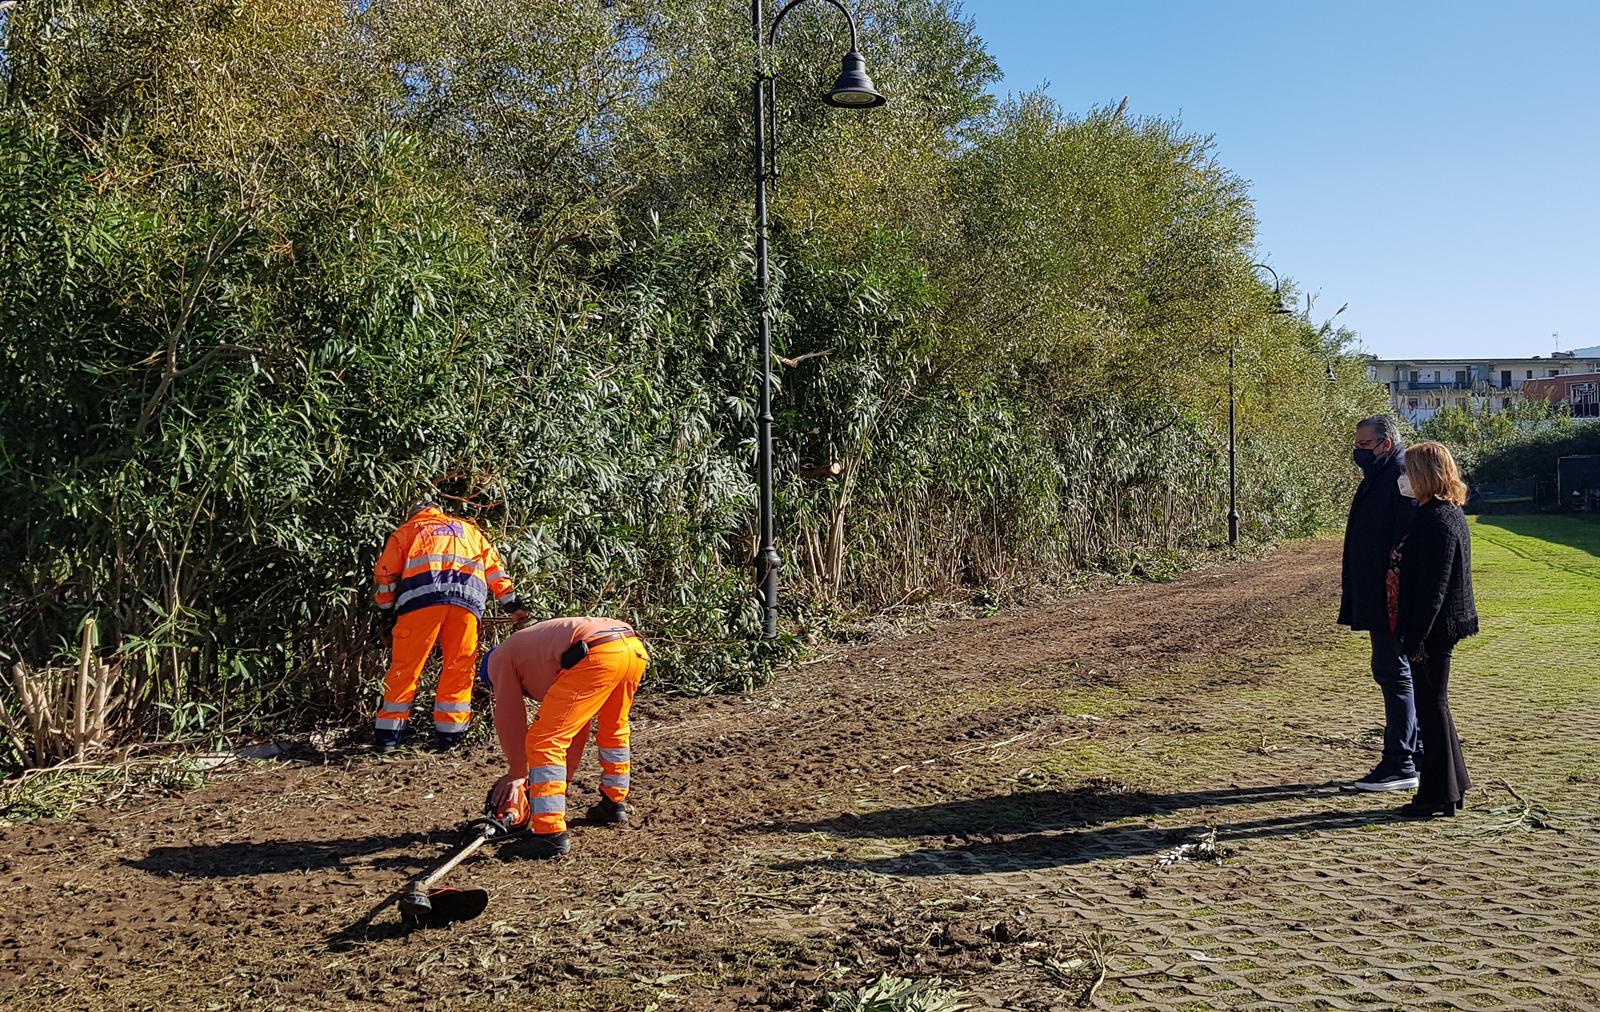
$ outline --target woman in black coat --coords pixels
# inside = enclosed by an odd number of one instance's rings
[[[1425,442],[1410,449],[1405,458],[1407,491],[1419,502],[1419,510],[1403,542],[1396,548],[1398,585],[1393,596],[1396,638],[1411,659],[1418,721],[1423,749],[1418,761],[1420,782],[1415,799],[1400,809],[1403,815],[1422,818],[1455,814],[1471,784],[1447,699],[1453,649],[1458,641],[1479,631],[1472,585],[1470,535],[1462,509],[1468,492],[1449,450],[1437,442]]]

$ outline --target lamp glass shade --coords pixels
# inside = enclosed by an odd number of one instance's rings
[[[884,105],[887,100],[877,89],[866,71],[864,59],[858,51],[851,50],[842,59],[842,71],[825,99],[831,105],[847,108],[868,108]]]

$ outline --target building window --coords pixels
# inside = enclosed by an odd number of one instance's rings
[[[1409,373],[1409,381],[1412,386],[1416,385],[1419,381],[1419,374],[1416,370]]]
[[[1511,398],[1502,398],[1502,410],[1508,410],[1511,406]]]
[[[1556,369],[1548,369],[1548,377],[1556,377],[1560,375],[1560,370]]]
[[[1534,374],[1533,370],[1526,370],[1526,379],[1534,379]]]
[[[1512,377],[1512,372],[1509,370],[1502,370],[1501,375],[1501,383],[1502,389],[1511,389],[1513,384]]]
[[[1408,400],[1407,404],[1408,406],[1408,410],[1413,412],[1417,411],[1419,407],[1419,400],[1414,398]]]

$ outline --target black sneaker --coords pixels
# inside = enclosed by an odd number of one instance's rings
[[[505,858],[530,859],[548,859],[561,857],[568,854],[571,846],[569,834],[563,831],[558,833],[534,834],[525,835],[512,839],[502,846],[501,853]]]
[[[1419,776],[1414,767],[1404,767],[1397,769],[1381,764],[1351,786],[1358,790],[1372,792],[1381,792],[1405,790],[1413,790],[1419,787]]]
[[[467,741],[468,731],[449,733],[435,733],[435,750],[439,752],[445,752],[461,746]]]
[[[587,818],[592,822],[604,825],[623,825],[629,821],[629,811],[625,802],[617,802],[607,798],[602,798],[600,802],[589,809]]]

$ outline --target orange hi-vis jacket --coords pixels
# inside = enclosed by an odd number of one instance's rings
[[[377,607],[401,615],[426,607],[444,604],[463,608],[481,617],[490,592],[506,611],[517,611],[520,605],[496,549],[473,523],[447,515],[437,507],[427,506],[414,514],[390,536],[374,569]]]

